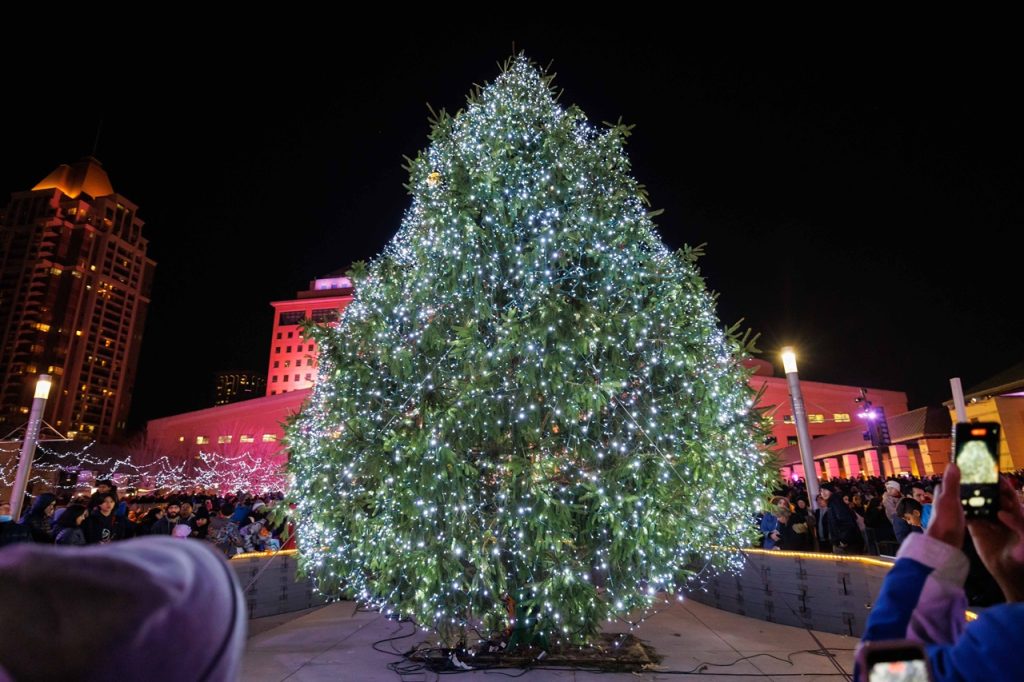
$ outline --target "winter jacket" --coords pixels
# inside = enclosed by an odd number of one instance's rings
[[[23,542],[32,542],[30,531],[24,526],[12,521],[0,523],[0,547]]]
[[[968,624],[965,617],[967,602],[963,587],[969,568],[969,561],[962,551],[927,535],[915,533],[907,538],[899,550],[896,563],[886,576],[881,591],[869,616],[862,642],[901,639],[910,639],[925,645],[935,682],[967,680],[1009,680],[1018,667],[1019,652],[1024,650],[1024,603],[999,604],[982,611],[976,620]],[[854,679],[861,679],[856,671]]]
[[[108,516],[103,516],[97,507],[83,523],[82,527],[87,544],[106,543],[124,539],[124,531],[121,519],[112,513]]]
[[[50,518],[45,515],[46,508],[55,501],[55,496],[51,493],[42,493],[37,497],[30,510],[23,515],[21,522],[29,531],[34,542],[53,544],[54,538]]]
[[[81,527],[67,527],[60,530],[55,539],[55,544],[60,545],[83,546],[87,544],[84,533]]]

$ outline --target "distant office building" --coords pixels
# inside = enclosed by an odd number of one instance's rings
[[[301,323],[305,320],[326,324],[336,321],[352,299],[353,288],[350,279],[337,273],[311,281],[309,290],[298,292],[294,300],[271,302],[275,312],[266,385],[266,395],[274,395],[313,387],[316,372],[317,347],[313,340],[302,337]]]
[[[265,393],[266,380],[264,375],[255,371],[218,371],[215,376],[215,390],[214,405],[222,405],[262,397]]]
[[[115,192],[105,171],[96,159],[86,158],[72,165],[61,165],[30,190],[15,193],[0,214],[0,432],[15,429],[27,419],[37,375],[47,373],[54,378],[44,417],[47,422],[72,437],[109,442],[122,435],[129,410],[155,266],[149,257],[136,205]]]

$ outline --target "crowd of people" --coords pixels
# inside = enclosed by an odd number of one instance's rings
[[[229,558],[240,553],[256,551],[271,551],[290,548],[294,542],[285,519],[278,520],[269,512],[284,499],[280,493],[259,496],[240,492],[223,496],[201,489],[156,495],[120,495],[114,482],[108,479],[98,481],[94,493],[86,496],[58,496],[51,492],[39,493],[19,520],[11,519],[9,502],[0,502],[0,546],[22,542],[77,546],[109,543],[147,535],[165,536],[209,542]]]
[[[894,555],[899,546],[912,534],[925,532],[932,515],[934,491],[942,476],[912,477],[906,475],[886,480],[878,477],[849,479],[835,478],[823,483],[813,506],[809,505],[805,482],[801,479],[779,487],[758,520],[763,548],[800,551],[814,550],[842,554],[881,554]],[[1008,482],[1019,492],[1024,481],[1024,472],[1007,475]]]

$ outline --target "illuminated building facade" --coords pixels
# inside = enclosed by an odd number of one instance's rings
[[[43,419],[71,437],[110,442],[122,436],[130,406],[155,265],[147,256],[147,241],[142,235],[143,221],[137,216],[137,206],[114,191],[106,172],[97,160],[89,157],[71,165],[61,165],[29,191],[15,192],[0,214],[0,432],[18,428],[26,419],[37,374],[52,374],[53,386]]]
[[[342,312],[352,300],[352,285],[350,279],[339,274],[333,274],[311,281],[309,290],[298,292],[293,300],[273,302],[274,318],[267,375],[266,392],[267,396],[311,388],[316,374],[316,346],[314,340],[303,338],[301,324],[305,319],[320,324],[329,324],[337,320]]]

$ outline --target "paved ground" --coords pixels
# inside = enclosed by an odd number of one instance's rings
[[[829,657],[815,652],[826,645],[845,674],[851,673],[855,639],[774,624],[729,613],[688,600],[661,611],[647,620],[636,633],[664,656],[663,672],[607,674],[568,670],[532,670],[517,678],[527,682],[548,680],[610,682],[698,679],[719,681],[753,679],[817,682],[846,680]],[[400,676],[386,667],[401,658],[373,650],[373,642],[412,631],[410,625],[398,625],[373,612],[358,612],[352,602],[340,602],[294,616],[253,620],[242,679],[248,682],[309,682],[329,679],[333,682],[418,681],[429,682],[439,678],[433,673],[420,671]],[[413,637],[379,645],[383,649],[405,650],[428,637],[423,632]],[[458,675],[457,679],[509,679],[495,671],[476,671]],[[721,667],[710,666],[700,675],[671,674],[667,671],[692,671],[703,663],[727,664]],[[793,664],[763,654],[770,654],[783,659],[789,658]],[[522,671],[504,670],[515,676]]]

